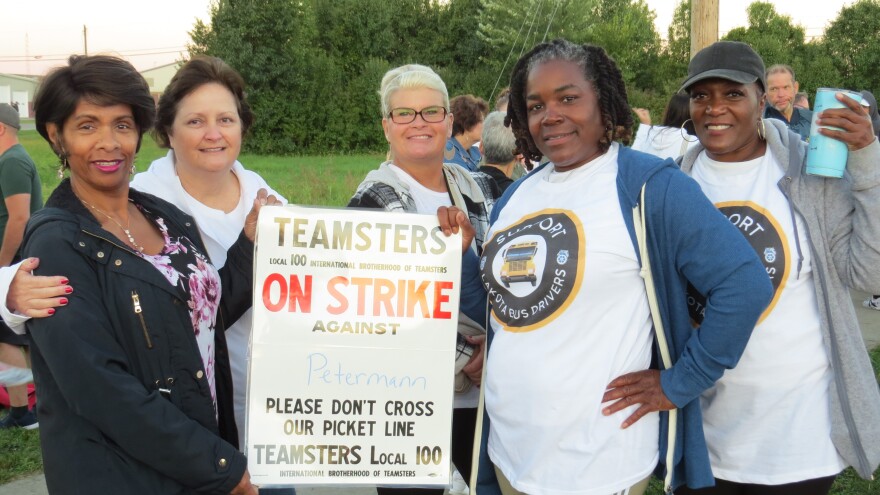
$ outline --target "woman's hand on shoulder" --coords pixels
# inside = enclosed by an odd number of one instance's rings
[[[837,93],[836,98],[846,106],[844,108],[823,110],[819,115],[815,125],[823,126],[818,131],[823,135],[844,142],[852,152],[869,146],[875,139],[874,130],[867,109],[858,102],[842,93]],[[829,129],[824,126],[838,127],[844,130],[837,130]]]
[[[443,206],[438,209],[437,213],[439,225],[445,236],[449,236],[461,232],[462,234],[462,252],[465,252],[470,246],[475,236],[475,230],[471,224],[466,213],[455,206],[447,207]]]
[[[6,300],[6,305],[9,310],[33,318],[39,318],[51,316],[55,312],[55,308],[66,305],[68,301],[67,296],[74,291],[64,276],[35,276],[31,272],[39,266],[39,258],[28,258],[22,262],[15,274],[9,287]]]
[[[265,188],[261,188],[258,192],[256,198],[254,199],[252,208],[245,219],[244,232],[247,238],[253,242],[255,239],[258,217],[260,209],[264,206],[283,206],[281,200],[274,195],[270,195]]]

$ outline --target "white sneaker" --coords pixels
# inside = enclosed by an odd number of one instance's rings
[[[863,302],[863,307],[867,308],[868,309],[876,310],[880,311],[880,298],[871,298],[864,301]]]
[[[469,489],[465,481],[462,476],[457,469],[454,469],[452,476],[452,486],[447,493],[450,495],[469,495]]]

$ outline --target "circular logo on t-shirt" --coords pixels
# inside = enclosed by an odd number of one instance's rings
[[[774,288],[774,296],[771,302],[760,317],[759,322],[763,320],[772,310],[779,298],[785,285],[790,267],[790,259],[787,239],[783,230],[771,213],[764,208],[752,202],[746,201],[735,201],[716,204],[716,206],[740,231],[755,251],[762,262]],[[691,318],[697,325],[702,322],[705,312],[706,298],[689,284],[688,289],[688,305]]]
[[[485,244],[480,266],[482,281],[489,294],[493,315],[508,331],[523,332],[534,330],[555,319],[565,308],[580,285],[584,261],[582,254],[584,239],[582,225],[566,210],[543,210],[495,233],[491,240]]]

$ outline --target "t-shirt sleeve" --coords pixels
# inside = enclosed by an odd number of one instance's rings
[[[32,191],[32,182],[35,171],[29,163],[16,157],[10,159],[5,161],[0,169],[0,192],[4,199],[17,194],[30,194]]]

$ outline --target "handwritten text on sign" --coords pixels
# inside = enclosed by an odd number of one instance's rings
[[[454,353],[460,285],[461,237],[444,237],[432,216],[353,210],[320,209],[290,206],[264,208],[260,216],[255,264],[254,322],[250,360],[246,441],[250,474],[256,483],[266,485],[320,484],[441,485],[448,484]]]

